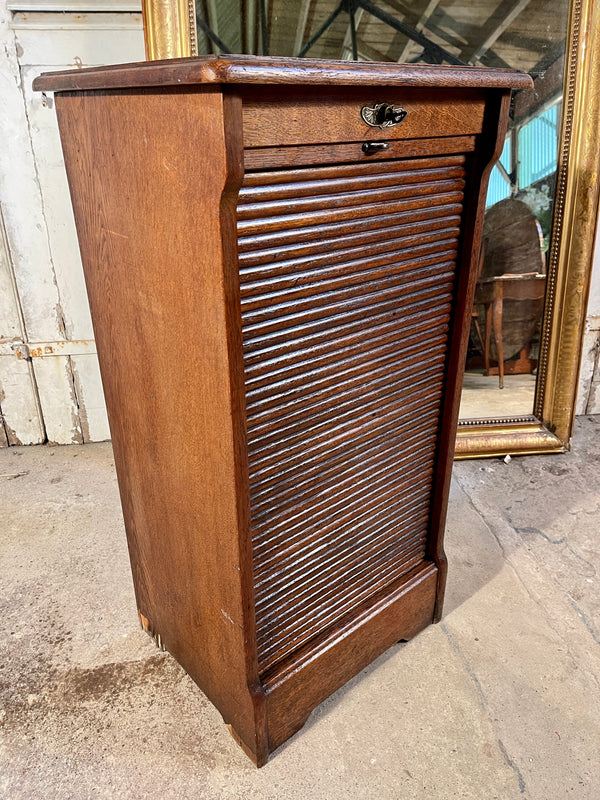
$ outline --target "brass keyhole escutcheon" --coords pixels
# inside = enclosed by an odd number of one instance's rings
[[[396,106],[386,103],[378,103],[372,107],[366,106],[362,107],[360,113],[364,122],[371,127],[385,128],[394,126],[402,122],[406,117],[408,112],[400,106]]]

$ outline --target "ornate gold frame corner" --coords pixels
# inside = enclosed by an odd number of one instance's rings
[[[537,385],[533,412],[531,416],[476,420],[461,420],[458,427],[455,458],[459,459],[520,454],[558,453],[569,449],[573,428],[576,397],[599,205],[600,133],[600,0],[571,0],[571,4],[565,72],[564,111],[561,132],[554,221],[548,268],[548,289],[543,321]],[[194,0],[142,0],[147,60],[197,55],[197,47]]]
[[[143,23],[146,53],[146,60],[158,60],[192,56],[197,54],[197,47],[195,5],[193,0],[142,0]]]
[[[561,439],[548,430],[546,426],[532,416],[523,418],[495,419],[482,421],[472,420],[462,420],[457,433],[455,453],[455,460],[522,454],[560,453],[566,449]]]

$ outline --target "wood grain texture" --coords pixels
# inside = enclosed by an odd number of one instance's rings
[[[458,89],[447,89],[442,93],[436,89],[408,87],[379,87],[357,88],[349,95],[347,91],[331,88],[315,90],[304,86],[291,95],[288,89],[254,89],[247,87],[244,93],[244,147],[259,147],[337,142],[395,140],[460,136],[479,133],[482,127],[485,89],[474,89],[467,93]],[[360,108],[383,102],[404,108],[408,115],[400,124],[382,129],[367,125],[361,117]]]
[[[409,640],[432,622],[436,591],[437,569],[431,564],[409,575],[404,583],[387,591],[376,604],[372,604],[361,614],[359,610],[351,627],[338,632],[334,631],[329,638],[324,638],[314,652],[299,663],[293,661],[278,673],[265,677],[269,723],[269,748],[273,751],[301,728],[314,708],[348,680],[362,670],[378,656],[401,639]]]
[[[245,558],[239,544],[248,540],[244,517],[245,498],[239,440],[239,387],[234,392],[235,296],[231,297],[232,239],[224,246],[222,235],[233,221],[232,192],[241,177],[241,150],[235,155],[235,140],[226,145],[223,96],[219,93],[190,94],[177,91],[60,96],[57,106],[108,409],[138,605],[151,630],[194,678],[252,751],[261,752],[253,702],[248,686],[246,644],[251,616]],[[207,155],[179,145],[191,127],[201,130],[212,144]]]
[[[56,101],[107,401],[138,604],[145,626],[168,648],[213,701],[257,765],[303,724],[312,708],[395,641],[412,636],[441,613],[446,569],[442,542],[462,374],[475,280],[487,176],[500,149],[507,121],[509,92],[493,81],[523,83],[508,72],[469,83],[480,70],[301,64],[264,59],[206,59],[79,72],[61,83],[116,86],[126,79],[140,84],[130,89],[66,92]],[[337,121],[363,101],[368,75],[381,86],[427,87],[421,97],[429,124],[392,143],[382,158],[357,155],[358,144],[329,137],[310,85],[319,79]],[[256,122],[257,93],[235,81],[295,84],[302,79],[308,86],[294,88],[306,135],[290,145],[287,124],[265,133]],[[272,87],[264,89],[262,109],[278,96]],[[233,84],[224,88],[196,84],[224,79]],[[343,95],[330,86],[357,83]],[[192,85],[166,88],[187,78]]]
[[[239,198],[238,217],[242,323],[245,367],[249,465],[259,670],[264,673],[323,633],[353,623],[356,612],[424,562],[430,530],[431,482],[434,469],[455,279],[454,269],[462,224],[462,192],[469,177],[467,155],[247,173]],[[303,222],[283,244],[279,232],[299,216]],[[389,204],[402,199],[404,215],[389,215]],[[339,218],[338,209],[352,213],[351,227]],[[247,237],[250,220],[260,233]]]
[[[45,73],[35,80],[33,89],[43,91],[60,91],[151,86],[207,84],[266,84],[370,86],[409,86],[450,88],[485,87],[530,89],[534,81],[526,74],[511,70],[470,67],[459,67],[339,61],[326,61],[311,59],[241,56],[225,56],[206,56],[66,71],[59,73]]]
[[[445,138],[427,138],[416,140],[385,140],[389,148],[374,155],[365,153],[362,149],[362,142],[351,143],[251,148],[246,148],[244,154],[244,162],[246,170],[254,170],[278,167],[303,166],[332,163],[349,162],[354,163],[384,161],[391,159],[470,152],[475,148],[476,136],[457,136]]]
[[[502,151],[506,133],[510,103],[510,92],[496,90],[489,93],[485,112],[483,132],[476,151],[470,180],[465,200],[465,218],[455,297],[455,311],[457,323],[453,326],[447,365],[447,380],[441,418],[442,422],[434,483],[434,501],[432,506],[431,525],[434,533],[428,541],[428,554],[438,566],[438,588],[434,621],[439,621],[442,612],[447,572],[447,560],[443,545],[452,467],[467,347],[479,261],[487,186],[492,168]]]

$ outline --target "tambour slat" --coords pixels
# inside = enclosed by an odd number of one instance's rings
[[[371,174],[360,174],[352,173],[345,176],[334,175],[325,179],[321,174],[317,180],[309,180],[262,184],[251,187],[246,186],[241,189],[239,197],[240,205],[296,198],[310,198],[314,201],[316,196],[331,195],[355,191],[363,192],[373,187],[392,186],[400,184],[415,184],[429,182],[438,179],[440,169],[435,167],[425,168],[413,168],[409,170],[373,170]],[[443,173],[446,178],[464,176],[464,167],[459,164],[446,166]]]
[[[391,172],[413,171],[423,169],[439,169],[465,164],[467,159],[465,153],[447,156],[441,156],[407,159],[385,162],[369,162],[342,164],[321,167],[317,170],[308,170],[304,168],[281,169],[269,171],[249,171],[245,177],[243,191],[247,191],[256,187],[267,187],[290,183],[302,183],[314,175],[318,175],[318,180],[334,180],[344,177],[355,178],[359,176],[378,175],[385,175]]]
[[[410,422],[403,425],[394,421],[386,426],[381,426],[360,449],[356,446],[331,448],[323,457],[306,459],[294,465],[286,465],[285,471],[277,472],[269,476],[262,475],[252,483],[253,507],[253,518],[258,525],[262,513],[268,513],[277,507],[284,507],[289,501],[308,502],[311,497],[321,496],[328,487],[337,485],[337,480],[344,475],[359,474],[362,466],[376,468],[377,463],[393,450],[397,455],[410,446],[412,455],[427,439],[427,434],[435,425],[438,415],[437,402],[440,398],[436,397],[428,403],[423,404],[423,413],[409,430]]]
[[[260,328],[263,331],[285,325],[301,312],[306,320],[320,318],[337,310],[341,312],[348,304],[352,307],[359,307],[371,302],[376,303],[379,296],[383,301],[393,293],[406,288],[409,284],[397,279],[390,286],[390,281],[372,282],[342,287],[336,292],[315,292],[312,296],[293,301],[288,300],[285,293],[278,298],[269,298],[270,302],[252,309],[247,303],[242,310],[243,316],[247,321],[250,337],[254,332],[254,326],[261,323]],[[445,250],[416,260],[416,267],[435,267],[446,260],[452,263],[456,255],[455,251]],[[411,266],[410,262],[398,262],[398,271],[403,269],[408,271]],[[405,277],[410,280],[410,275]]]
[[[373,205],[393,202],[408,198],[417,198],[429,195],[437,191],[452,190],[464,187],[464,180],[451,174],[447,179],[440,181],[415,181],[411,183],[400,183],[384,188],[371,188],[360,191],[351,191],[327,195],[328,210],[342,209],[346,210],[355,206]],[[321,213],[324,198],[312,197],[288,198],[260,203],[250,203],[238,205],[238,216],[239,220],[252,219],[259,213],[271,216],[282,214],[303,214],[313,211]]]
[[[290,451],[298,442],[305,445],[307,453],[313,436],[318,437],[320,431],[325,431],[330,437],[338,432],[343,433],[346,424],[353,426],[370,415],[372,419],[384,420],[389,408],[391,414],[396,406],[396,400],[399,394],[406,392],[424,384],[432,385],[439,370],[440,364],[443,360],[443,354],[439,354],[430,362],[428,371],[423,373],[415,385],[413,370],[395,372],[392,379],[384,380],[368,387],[364,393],[355,393],[343,401],[336,404],[336,426],[331,425],[331,413],[327,414],[322,408],[320,413],[307,414],[300,420],[295,419],[286,424],[281,424],[271,433],[260,436],[260,444],[251,448],[255,464],[260,463],[262,454],[283,442]]]
[[[243,237],[257,233],[266,234],[294,229],[304,229],[309,225],[327,225],[391,214],[411,212],[429,208],[433,205],[443,206],[462,200],[464,183],[448,180],[437,184],[431,183],[426,187],[422,187],[419,195],[399,200],[395,202],[366,203],[350,207],[330,208],[299,213],[288,213],[278,216],[264,216],[259,219],[258,208],[256,218],[238,219],[238,232]]]
[[[290,244],[280,244],[269,249],[257,249],[240,252],[239,257],[240,272],[249,280],[260,278],[264,271],[260,267],[265,264],[270,275],[275,263],[317,256],[323,253],[332,254],[349,249],[356,241],[358,248],[364,249],[368,244],[369,248],[386,246],[390,240],[398,241],[404,239],[403,246],[410,246],[411,241],[415,239],[422,241],[435,237],[443,229],[456,229],[460,224],[460,216],[450,213],[446,216],[436,217],[432,219],[427,218],[404,225],[387,225],[382,223],[381,227],[366,227],[357,233],[356,226],[351,226],[349,232],[335,231],[336,235],[323,240],[303,242],[296,241]],[[278,265],[277,269],[286,269],[286,266]]]
[[[421,388],[412,394],[406,401],[391,409],[391,413],[384,418],[372,416],[370,423],[356,429],[354,436],[351,432],[346,431],[344,436],[328,441],[327,436],[311,443],[310,451],[303,454],[301,448],[294,452],[282,452],[280,464],[271,463],[267,460],[260,464],[255,461],[250,465],[250,482],[253,490],[258,490],[280,478],[288,478],[310,467],[322,466],[335,458],[344,458],[351,449],[356,448],[361,451],[373,438],[377,438],[385,432],[393,436],[398,424],[396,409],[401,408],[404,415],[410,415],[406,424],[408,425],[420,416],[420,409],[428,403],[428,393]],[[442,393],[438,390],[430,392],[433,399],[438,402]],[[433,419],[437,419],[436,415],[432,415]]]
[[[286,325],[264,331],[260,328],[252,331],[253,336],[248,335],[244,343],[245,364],[249,365],[258,360],[269,357],[269,353],[279,349],[281,353],[295,348],[298,342],[309,337],[318,343],[324,336],[341,335],[357,330],[364,329],[364,319],[367,314],[373,328],[388,324],[398,313],[403,301],[407,301],[418,291],[429,297],[435,297],[438,290],[438,282],[452,276],[452,271],[446,261],[423,272],[423,276],[408,285],[401,285],[393,292],[387,294],[385,298],[374,298],[371,305],[363,303],[352,306],[344,305],[343,310],[333,311],[329,316],[307,320],[302,316],[297,319],[288,320]],[[410,337],[412,329],[432,323],[431,316],[437,314],[438,306],[421,304],[417,314],[411,314],[411,319],[405,319],[405,334]]]
[[[321,528],[316,525],[308,532],[301,527],[310,514],[312,520],[324,522],[331,516],[337,505],[352,514],[365,508],[375,503],[380,491],[392,486],[393,497],[396,491],[392,478],[405,479],[417,475],[417,471],[424,469],[429,454],[423,454],[423,458],[407,463],[406,459],[395,459],[390,451],[384,451],[378,460],[373,460],[350,469],[344,469],[334,489],[325,480],[321,480],[321,491],[317,497],[312,497],[307,490],[295,496],[291,494],[271,500],[271,512],[276,509],[278,513],[276,523],[269,519],[267,510],[263,505],[263,513],[254,516],[255,554],[261,558],[255,573],[258,577],[286,555],[306,548],[321,535]],[[422,441],[429,444],[432,436],[428,434]]]
[[[282,413],[280,418],[270,413],[264,413],[254,418],[250,428],[254,437],[264,437],[274,430],[280,430],[282,425],[306,423],[309,419],[330,418],[330,406],[333,401],[339,408],[341,403],[351,401],[358,396],[363,397],[363,402],[370,395],[375,395],[378,400],[378,389],[389,381],[390,370],[393,370],[397,356],[395,348],[391,347],[389,355],[383,354],[382,359],[377,365],[371,368],[369,376],[366,380],[362,368],[356,369],[356,374],[352,377],[347,376],[342,380],[337,379],[330,381],[326,390],[320,389],[289,402],[279,400],[277,407]],[[447,337],[445,331],[432,341],[426,353],[431,360],[437,361],[445,355]],[[424,357],[422,351],[403,358],[404,366],[413,366]]]
[[[268,474],[272,466],[272,459],[280,456],[279,464],[283,466],[298,459],[308,458],[312,454],[318,454],[338,446],[348,445],[355,442],[357,431],[361,437],[366,437],[388,422],[392,423],[405,406],[405,397],[416,401],[426,396],[429,385],[434,392],[439,388],[435,383],[431,386],[431,376],[429,375],[411,385],[410,391],[398,392],[396,396],[392,395],[374,411],[369,408],[362,408],[353,414],[335,415],[334,420],[328,425],[315,426],[314,431],[297,429],[292,433],[287,429],[276,444],[272,436],[267,442],[253,442],[249,450],[251,457],[250,476]]]
[[[404,313],[406,326],[419,327],[419,323],[426,324],[431,310],[438,307],[438,288],[433,280],[428,282],[427,278],[438,276],[442,282],[451,271],[451,262],[441,261],[423,268],[422,273],[426,285],[421,284],[424,293],[417,303],[414,298],[413,285],[403,284],[372,294],[357,296],[345,302],[343,306],[328,304],[298,312],[293,311],[275,317],[258,319],[255,324],[247,324],[244,345],[244,353],[247,357],[265,347],[271,348],[277,341],[291,341],[292,336],[300,338],[312,332],[316,332],[335,327],[343,328],[346,321],[350,324],[365,318],[372,320],[374,325],[382,324],[391,317]],[[410,304],[410,315],[406,308],[406,303]]]
[[[268,531],[263,537],[257,533],[264,517],[269,517],[269,531],[273,531],[277,523],[272,521],[272,511],[281,509],[284,513],[291,508],[315,501],[315,497],[324,498],[336,491],[342,482],[359,483],[370,476],[377,477],[378,471],[384,472],[390,463],[407,470],[406,458],[414,458],[414,449],[428,443],[431,430],[435,425],[436,416],[427,414],[411,431],[394,430],[393,435],[384,432],[371,440],[369,448],[340,453],[325,461],[317,464],[306,463],[302,467],[302,473],[295,475],[289,471],[284,475],[277,475],[274,481],[261,483],[260,488],[254,486],[253,499],[253,518],[255,535],[254,546],[257,553],[262,543],[270,541]],[[333,475],[336,480],[335,485],[332,481]]]
[[[426,503],[420,495],[427,482],[427,471],[403,498],[401,493],[393,505],[394,515],[384,512],[390,498],[384,498],[362,513],[353,515],[348,514],[336,525],[331,518],[325,532],[336,531],[332,536],[323,535],[319,543],[311,542],[311,546],[289,554],[278,561],[276,568],[265,570],[260,574],[261,578],[255,585],[256,597],[256,607],[258,611],[276,608],[284,597],[290,597],[302,590],[308,590],[320,582],[326,584],[328,577],[328,568],[348,571],[352,570],[356,556],[367,550],[397,545],[398,536],[390,537],[389,531],[403,524],[403,536],[420,538],[423,533],[422,518],[415,513]],[[412,514],[399,515],[398,510],[403,500],[412,504]]]
[[[293,596],[293,608],[283,606],[284,625],[277,619],[266,616],[268,634],[260,632],[257,639],[262,658],[262,669],[265,670],[294,650],[309,642],[315,635],[314,630],[322,631],[334,623],[341,625],[345,615],[351,614],[360,603],[384,586],[390,584],[424,562],[425,548],[422,540],[415,543],[405,540],[365,562],[351,573],[341,574],[337,589],[326,604],[309,601],[319,595],[320,585],[307,595],[300,593]],[[378,583],[369,587],[368,576],[377,575]]]
[[[360,585],[351,587],[349,578],[365,574],[367,562],[379,561],[382,568],[385,564],[385,557],[392,555],[396,565],[411,548],[420,549],[425,545],[426,527],[423,523],[411,525],[410,520],[404,520],[407,529],[402,537],[390,536],[390,532],[394,526],[390,523],[379,531],[379,537],[363,537],[362,543],[358,548],[353,540],[346,548],[341,548],[329,557],[319,554],[321,562],[317,570],[316,559],[312,559],[313,572],[308,574],[299,568],[293,576],[285,574],[278,585],[271,585],[267,604],[263,604],[259,594],[256,605],[257,611],[270,619],[272,630],[276,627],[284,629],[288,626],[286,617],[293,616],[297,624],[299,619],[311,617],[323,607],[319,597],[319,591],[327,588],[328,578],[326,566],[335,568],[340,585],[346,583],[346,591],[364,591],[366,587]],[[424,505],[415,505],[415,511],[423,511]],[[302,605],[296,601],[303,599]]]
[[[280,263],[275,267],[258,270],[245,274],[241,292],[242,303],[249,307],[258,304],[262,295],[268,297],[287,288],[307,291],[312,287],[320,286],[324,290],[328,290],[332,285],[331,280],[342,277],[347,281],[353,280],[361,282],[366,278],[365,271],[369,270],[371,280],[376,280],[380,277],[384,277],[386,273],[371,272],[373,267],[392,266],[392,274],[397,274],[398,253],[405,251],[411,252],[418,257],[455,249],[459,228],[447,228],[429,235],[425,234],[397,239],[392,238],[369,247],[367,258],[364,246],[351,248],[300,258],[296,258],[289,262]]]
[[[377,213],[361,218],[351,218],[350,221],[322,222],[319,228],[319,237],[315,241],[315,232],[313,227],[295,227],[291,230],[267,230],[258,223],[256,233],[238,237],[238,247],[243,273],[247,258],[250,264],[254,253],[266,252],[273,255],[275,261],[280,257],[285,257],[287,247],[292,250],[302,248],[321,247],[331,242],[334,247],[337,242],[351,241],[368,232],[377,231],[378,236],[386,236],[388,231],[394,232],[398,228],[415,228],[421,225],[444,225],[446,220],[460,218],[462,193],[456,192],[450,195],[432,196],[425,207],[412,208],[408,211],[397,210],[394,206],[377,209]]]
[[[333,520],[333,525],[339,528],[344,519],[356,522],[363,516],[373,519],[373,509],[385,506],[388,502],[399,503],[397,490],[390,478],[400,478],[405,482],[411,480],[411,489],[415,485],[412,480],[423,476],[430,454],[426,453],[421,461],[415,460],[410,464],[396,465],[388,463],[388,470],[375,471],[371,479],[364,472],[360,479],[349,480],[336,487],[336,492],[321,496],[308,507],[306,502],[286,506],[279,514],[277,527],[265,519],[263,526],[255,525],[256,543],[254,552],[262,557],[255,573],[257,589],[263,584],[267,592],[270,586],[260,577],[277,571],[281,560],[314,552],[314,542],[321,538],[328,520]],[[314,532],[312,536],[302,529],[308,519]],[[398,510],[398,519],[401,515],[402,506]],[[343,534],[347,540],[347,530]]]
[[[426,525],[419,530],[413,531],[399,539],[389,536],[390,529],[386,530],[385,543],[368,541],[359,548],[355,548],[330,560],[337,573],[338,583],[336,596],[325,607],[319,600],[320,593],[328,590],[327,579],[322,568],[320,574],[307,576],[306,580],[298,583],[291,576],[284,585],[286,590],[280,594],[275,588],[272,595],[272,605],[264,607],[257,603],[257,611],[269,621],[271,646],[279,644],[272,641],[277,633],[282,638],[288,636],[297,639],[303,624],[314,622],[316,616],[330,613],[334,604],[345,604],[351,596],[370,592],[364,582],[373,567],[380,571],[377,577],[381,580],[381,571],[387,568],[393,575],[398,575],[399,569],[406,570],[406,563],[416,551],[424,554],[426,535]],[[294,622],[293,630],[289,629],[288,621],[291,617]],[[258,638],[264,640],[268,638],[260,631]],[[325,560],[322,566],[328,566]]]
[[[369,345],[375,343],[384,346],[395,331],[389,332],[390,325],[379,325],[373,331],[370,337],[364,337],[356,347],[356,351],[350,355],[340,353],[342,345],[336,341],[330,342],[322,355],[315,347],[314,358],[309,352],[302,361],[302,353],[307,351],[300,347],[296,361],[282,353],[282,357],[279,363],[272,356],[266,363],[253,366],[247,370],[248,395],[256,401],[261,393],[265,399],[265,394],[270,395],[277,393],[282,389],[291,391],[308,378],[316,377],[328,364],[332,354],[338,353],[341,368],[348,366],[362,354],[369,358]],[[433,295],[420,305],[423,311],[429,310],[439,302],[439,295]],[[415,315],[412,320],[414,327],[422,335],[426,328]],[[450,304],[446,303],[440,309],[443,315],[450,312]],[[350,335],[348,339],[357,338]]]
[[[247,174],[238,199],[238,236],[256,623],[259,668],[263,672],[345,620],[388,585],[395,584],[424,561],[450,320],[452,314],[463,192],[469,165],[465,155],[444,156],[251,172]]]
[[[368,352],[369,345],[375,344],[383,348],[388,343],[397,343],[397,314],[393,316],[388,314],[383,319],[379,316],[375,324],[369,327],[368,336],[359,324],[337,327],[337,337],[328,339],[318,331],[310,341],[304,336],[289,339],[281,349],[280,354],[275,354],[275,346],[263,350],[261,359],[257,353],[251,353],[252,358],[248,357],[247,378],[248,391],[252,391],[263,385],[267,375],[270,388],[276,388],[276,382],[297,373],[299,367],[304,365],[303,357],[310,362],[310,374],[315,373],[328,354],[339,353],[341,361],[340,366],[351,363],[347,358],[356,359],[361,352]],[[428,290],[426,299],[419,305],[424,314],[436,307],[440,312],[449,311],[449,303],[441,304],[439,288]],[[426,325],[418,315],[411,315],[410,326],[407,336],[421,334]],[[353,353],[344,355],[343,349],[355,345],[357,349]],[[407,306],[399,301],[397,307],[400,311]]]

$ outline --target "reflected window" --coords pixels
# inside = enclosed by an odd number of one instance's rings
[[[555,172],[557,164],[559,109],[560,102],[556,102],[550,107],[519,128],[518,133],[518,151],[519,155],[518,172],[518,187],[523,189]]]
[[[506,141],[498,163],[491,172],[486,202],[486,208],[493,205],[510,196],[511,192],[510,166],[511,162],[511,140],[509,136]]]

